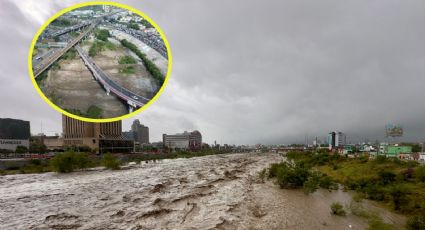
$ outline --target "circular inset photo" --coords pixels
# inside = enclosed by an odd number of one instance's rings
[[[45,101],[57,110],[66,115],[83,121],[100,122],[110,122],[129,117],[146,108],[158,97],[166,85],[171,69],[171,55],[167,39],[156,23],[142,12],[125,5],[110,2],[92,3],[88,2],[76,5],[65,9],[56,14],[45,23],[34,37],[29,54],[29,72],[35,87]]]

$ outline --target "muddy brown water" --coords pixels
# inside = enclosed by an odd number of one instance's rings
[[[363,229],[367,228],[367,220],[351,215],[340,217],[331,215],[329,206],[333,201],[350,202],[350,194],[341,191],[333,192],[322,190],[308,196],[298,190],[282,190],[270,182],[262,183],[256,174],[271,163],[282,161],[278,154],[255,154],[251,153],[210,156],[187,159],[164,160],[130,167],[124,170],[112,171],[99,169],[68,174],[47,173],[43,174],[11,175],[0,177],[0,217],[1,229]],[[391,213],[371,203],[367,206],[382,214],[384,221],[397,225],[397,229],[403,228],[404,218]]]

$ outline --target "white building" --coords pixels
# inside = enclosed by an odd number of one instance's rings
[[[196,130],[192,132],[189,132],[186,131],[183,133],[171,135],[163,134],[163,142],[164,146],[174,149],[178,148],[179,149],[196,149],[201,147],[202,145],[202,136],[200,132]]]
[[[109,5],[103,5],[102,7],[103,11],[107,13],[110,12],[111,8],[111,6]]]

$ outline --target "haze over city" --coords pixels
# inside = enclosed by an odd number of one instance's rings
[[[396,2],[380,1],[365,1],[347,2],[331,1],[311,2],[288,1],[280,2],[270,1],[266,4],[262,1],[193,1],[168,2],[148,1],[119,1],[137,8],[152,18],[163,30],[169,41],[173,57],[173,67],[169,82],[159,99],[139,115],[123,121],[123,130],[129,129],[131,122],[137,118],[150,128],[151,141],[160,141],[162,133],[177,133],[186,130],[200,130],[206,143],[216,142],[235,144],[287,144],[295,142],[303,143],[306,135],[311,138],[317,136],[324,138],[330,130],[340,130],[346,133],[349,141],[355,141],[383,139],[386,122],[400,123],[405,129],[403,140],[417,141],[423,138],[425,108],[421,95],[425,85],[425,55],[423,22],[425,18],[423,1]],[[38,1],[18,2],[4,1],[0,10],[1,42],[0,85],[2,116],[31,121],[31,133],[39,133],[43,123],[43,132],[49,134],[61,132],[61,115],[42,100],[29,80],[27,56],[32,38],[42,24],[56,12],[81,1]]]

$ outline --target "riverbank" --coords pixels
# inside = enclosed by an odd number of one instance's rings
[[[352,215],[344,217],[335,216],[330,214],[329,204],[335,201],[345,202],[351,199],[349,192],[320,190],[310,195],[305,195],[302,191],[290,190],[282,190],[270,182],[263,183],[258,176],[258,172],[271,164],[283,161],[279,154],[266,153],[262,154],[246,153],[213,155],[188,159],[169,159],[130,166],[125,170],[105,170],[83,171],[66,174],[55,173],[10,175],[0,177],[0,220],[3,229],[56,228],[85,229],[89,228],[102,229],[219,229],[251,228],[256,229],[364,229],[368,222],[363,219]],[[377,207],[380,213],[389,212],[384,209]],[[390,218],[399,220],[397,216]]]
[[[370,158],[366,156],[355,158],[350,158],[336,154],[332,154],[325,152],[288,152],[286,155],[287,160],[273,165],[260,173],[261,178],[273,179],[280,188],[287,189],[294,189],[301,188],[306,194],[315,192],[318,188],[333,189],[337,189],[341,185],[344,190],[350,190],[355,192],[354,198],[355,202],[359,203],[364,199],[376,201],[383,207],[394,212],[408,216],[406,227],[409,229],[421,229],[425,228],[425,166],[420,166],[418,163],[410,161],[401,161],[395,158],[388,158],[380,156],[376,158]],[[355,209],[354,212],[350,206],[345,209],[364,217],[369,221],[371,225],[381,225],[386,227],[383,229],[398,229],[385,224],[376,214],[368,213],[368,209],[360,211]]]
[[[228,153],[228,151],[213,149],[205,149],[198,151],[178,151],[170,153],[142,153],[120,154],[115,154],[117,157],[120,165],[123,166],[130,162],[134,162],[136,163],[154,161],[166,159],[189,158]],[[55,171],[51,164],[52,159],[0,159],[0,176],[4,175],[23,174],[43,173]],[[87,162],[84,162],[85,167],[79,169],[87,170],[90,166],[90,168],[97,167],[101,166],[101,159],[102,155],[89,154],[85,154],[84,159]],[[63,154],[65,153],[59,153],[56,155]],[[80,157],[77,161],[82,159]]]

